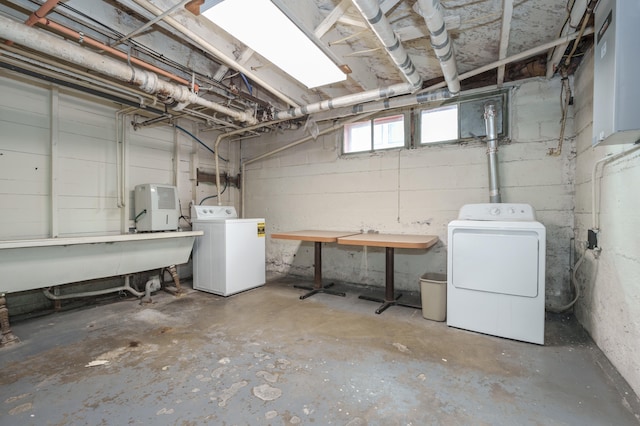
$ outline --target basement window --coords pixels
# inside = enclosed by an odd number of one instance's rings
[[[484,110],[485,104],[494,103],[496,112],[495,120],[499,139],[508,136],[507,120],[508,90],[497,92],[479,94],[462,97],[454,102],[450,102],[446,105],[430,109],[420,109],[417,118],[419,124],[418,129],[419,135],[416,139],[420,141],[420,145],[424,146],[433,144],[452,143],[483,139],[486,135],[486,127],[484,119]]]
[[[425,144],[457,140],[459,138],[458,123],[458,104],[429,110],[421,110],[420,119],[421,134],[420,143]]]
[[[370,120],[348,124],[344,126],[343,145],[343,153],[348,153],[367,152],[401,147],[405,147],[405,125],[404,114],[397,114],[399,115],[388,116],[377,118]]]

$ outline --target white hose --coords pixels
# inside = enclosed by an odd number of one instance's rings
[[[576,276],[577,272],[584,260],[588,250],[585,249],[579,260],[578,260],[573,268],[573,271],[571,277],[571,282],[574,289],[575,294],[573,300],[567,304],[556,308],[547,309],[551,312],[556,313],[561,313],[569,309],[574,305],[581,295],[579,286],[577,280]]]

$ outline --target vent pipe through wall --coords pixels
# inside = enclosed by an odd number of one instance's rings
[[[494,104],[486,104],[484,116],[486,129],[488,165],[489,177],[489,185],[490,203],[501,203],[501,198],[499,182],[498,163],[498,144],[495,117],[496,113]]]

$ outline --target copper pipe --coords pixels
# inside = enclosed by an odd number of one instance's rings
[[[25,22],[25,25],[29,26],[33,26],[39,19],[43,18],[58,4],[59,0],[48,0],[43,4],[41,5],[39,9],[35,11],[29,16]],[[13,45],[13,41],[7,40],[5,43],[6,45],[11,46]]]
[[[38,10],[33,12],[25,22],[25,24],[29,26],[33,26],[38,20],[43,18],[58,4],[59,0],[47,0]]]
[[[86,36],[66,27],[56,23],[46,18],[39,18],[37,22],[53,29],[58,32],[78,41],[81,44],[85,44],[107,52],[115,56],[128,61],[141,67],[189,87],[191,87],[191,82],[187,80],[169,72],[134,57],[132,57],[121,51],[107,45],[101,42]],[[199,89],[198,85],[194,83],[193,86],[194,91],[197,93]]]

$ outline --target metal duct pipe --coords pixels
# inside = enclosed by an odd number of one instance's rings
[[[115,79],[126,82],[139,87],[146,93],[154,94],[158,93],[165,98],[202,106],[229,116],[236,120],[253,124],[257,122],[250,111],[237,111],[199,97],[185,86],[181,86],[159,79],[157,74],[136,68],[80,47],[72,45],[65,41],[7,18],[0,16],[0,37],[12,40],[21,45],[95,71]]]
[[[358,93],[319,102],[300,107],[294,108],[284,111],[279,111],[274,114],[274,121],[283,120],[296,118],[322,111],[349,106],[356,104],[387,98],[412,92],[416,89],[411,83],[402,83]]]
[[[494,104],[487,104],[485,107],[485,111],[484,115],[486,128],[487,142],[488,170],[489,168],[489,181],[490,203],[501,203],[501,197],[499,184],[498,161],[497,152],[498,154],[498,145],[495,118],[496,113]]]
[[[449,90],[453,96],[457,95],[460,91],[460,81],[455,60],[453,45],[446,28],[439,0],[418,0],[421,13],[430,32],[431,44],[439,61]]]
[[[394,32],[389,22],[382,11],[377,0],[353,0],[354,4],[369,24],[371,28],[378,38],[391,58],[408,82],[411,83],[416,90],[422,87],[422,79],[404,48]]]

